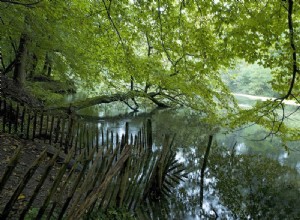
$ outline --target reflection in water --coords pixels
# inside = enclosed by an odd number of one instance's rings
[[[248,149],[246,145],[244,145],[246,144],[242,142],[242,143],[237,144],[236,149],[236,154],[243,154],[247,153],[247,149]]]
[[[251,141],[249,133],[255,136],[265,131],[258,127],[251,127],[250,131],[242,130],[225,136],[220,131],[215,137],[215,143],[210,154],[208,166],[205,172],[205,188],[203,209],[200,209],[199,201],[200,189],[200,171],[209,135],[217,132],[212,125],[201,123],[198,115],[189,113],[185,109],[178,110],[159,111],[144,117],[135,116],[99,121],[99,126],[121,134],[124,133],[125,122],[129,122],[130,133],[136,134],[146,119],[151,118],[153,125],[154,145],[161,146],[164,134],[176,134],[176,159],[184,164],[189,174],[187,180],[179,185],[168,201],[161,201],[155,204],[147,204],[142,213],[148,214],[148,219],[261,219],[295,219],[300,216],[299,203],[300,205],[300,179],[299,174],[294,168],[300,169],[300,152],[287,153],[282,149],[280,140],[275,138],[271,141],[267,140],[263,142]]]

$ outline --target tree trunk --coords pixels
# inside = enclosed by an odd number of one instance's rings
[[[170,107],[169,106],[159,101],[155,98],[155,96],[160,94],[154,93],[148,93],[137,91],[128,91],[130,92],[112,94],[110,95],[103,95],[74,102],[73,103],[62,106],[52,107],[48,109],[51,110],[56,110],[54,109],[60,110],[64,110],[68,112],[71,112],[95,105],[114,102],[117,101],[121,101],[121,102],[138,97],[140,97],[148,99],[155,103],[158,107],[166,108]]]
[[[44,75],[50,77],[51,75],[52,68],[51,67],[51,60],[48,53],[46,53],[45,58],[44,66],[43,68],[42,75]]]
[[[16,61],[15,65],[13,78],[15,82],[21,86],[23,86],[25,82],[26,77],[26,73],[27,47],[27,36],[24,34],[22,34],[20,38],[20,41],[16,57]]]

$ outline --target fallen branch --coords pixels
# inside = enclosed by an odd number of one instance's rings
[[[118,93],[110,95],[103,95],[91,98],[88,98],[84,100],[77,101],[70,104],[66,104],[61,106],[56,106],[45,109],[48,110],[63,110],[68,112],[72,112],[77,111],[81,109],[96,105],[101,104],[109,103],[119,101],[123,102],[127,100],[136,98],[137,97],[147,98],[157,105],[159,107],[167,108],[169,106],[159,101],[155,98],[160,93],[148,93],[137,91],[128,91],[130,92],[122,93]]]

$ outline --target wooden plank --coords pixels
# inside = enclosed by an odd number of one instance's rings
[[[37,122],[37,111],[34,111],[34,116],[33,125],[32,140],[34,140],[36,132]]]
[[[71,181],[74,182],[74,183],[70,191],[69,192],[67,197],[62,206],[62,208],[59,214],[58,219],[59,220],[61,220],[63,217],[71,201],[74,196],[77,189],[80,183],[84,177],[85,172],[90,162],[90,161],[94,156],[94,151],[92,151],[91,155],[89,157],[84,163],[83,168],[80,173],[77,177],[75,181]]]
[[[98,170],[103,171],[104,171],[105,165],[104,167],[105,161],[103,160],[99,160],[100,157],[103,157],[103,147],[97,154],[96,156],[97,162],[93,164],[92,165],[84,176],[81,186],[77,191],[76,196],[73,201],[72,204],[71,209],[70,207],[69,213],[75,211],[79,205],[78,203],[85,197],[85,194],[88,194],[89,190],[90,192],[93,187],[92,184],[92,180],[93,178],[97,178],[96,176],[97,174],[97,168],[99,167],[100,168]],[[102,176],[100,176],[99,178],[99,182],[101,180]]]
[[[125,124],[125,144],[128,145],[129,137],[129,124],[127,121]]]
[[[56,161],[59,154],[59,151],[57,150],[56,154],[55,154],[46,167],[44,172],[40,180],[39,181],[37,186],[36,186],[34,191],[30,198],[30,199],[23,210],[20,216],[20,219],[24,219],[25,217],[25,216],[31,207],[40,190],[48,176]]]
[[[58,141],[61,128],[60,123],[61,123],[61,119],[60,116],[57,120],[56,126],[54,130],[54,143],[57,143]]]
[[[147,150],[148,149],[150,151],[152,151],[153,138],[152,137],[152,123],[150,119],[147,120],[146,136],[147,141],[146,139]]]
[[[85,150],[87,153],[87,155],[89,155],[90,149],[90,144],[91,146],[90,139],[90,131],[89,133],[90,129],[87,124],[85,124],[86,130],[86,146]]]
[[[14,132],[17,133],[18,129],[18,125],[19,113],[20,109],[19,108],[19,104],[17,104],[16,111],[16,115],[14,125]]]
[[[31,178],[35,172],[39,165],[46,155],[46,150],[44,150],[41,154],[34,162],[32,165],[25,174],[23,178],[17,187],[7,204],[6,204],[1,216],[2,219],[6,219],[13,208],[13,206],[17,200],[19,196]]]
[[[72,115],[70,115],[68,119],[68,123],[66,136],[65,139],[64,152],[67,153],[68,153],[69,146],[72,145],[73,134],[74,128],[73,129],[74,125],[74,119]],[[75,151],[76,153],[76,150]]]
[[[60,138],[60,142],[59,140],[60,144],[60,149],[62,149],[63,144],[65,137],[65,128],[66,120],[67,119],[63,118],[61,128],[61,130],[60,135],[61,133]]]
[[[11,133],[13,118],[13,110],[12,103],[10,100],[10,103],[8,107],[8,114],[7,118],[8,122],[8,131],[9,135]]]
[[[88,208],[98,200],[103,195],[106,190],[108,185],[110,184],[112,179],[120,170],[123,167],[124,163],[128,158],[130,154],[130,147],[126,146],[123,151],[121,155],[119,160],[112,166],[110,168],[106,174],[105,177],[99,186],[93,189],[93,192],[89,195],[91,195],[89,198],[84,201],[82,205],[72,212],[70,212],[69,217],[68,215],[67,219],[80,219]]]
[[[46,141],[48,138],[48,130],[49,124],[48,126],[49,122],[49,115],[47,112],[46,116],[46,120],[45,133],[44,132],[45,136],[44,143],[46,143]]]
[[[105,144],[104,141],[104,133],[103,126],[101,126],[101,136],[102,142],[102,146],[103,148]]]
[[[6,129],[5,129],[7,118],[7,105],[6,100],[4,100],[3,105],[3,123],[2,130],[4,134],[5,132]]]
[[[24,105],[23,108],[21,116],[21,127],[20,131],[21,129],[21,134],[25,136],[23,133],[24,131],[24,126],[25,120],[26,108]]]
[[[39,132],[39,137],[43,136],[42,135],[43,126],[44,114],[43,109],[41,109],[40,117]]]
[[[2,177],[0,183],[0,192],[1,194],[3,187],[4,189],[4,186],[8,180],[13,171],[16,166],[18,162],[19,156],[20,158],[21,147],[18,147],[15,151],[14,155],[13,156],[10,160]]]
[[[99,128],[97,123],[96,126],[96,143],[97,153],[99,150],[99,134],[100,136],[99,132]]]
[[[79,152],[80,150],[78,151],[78,144],[80,136],[80,132],[79,134],[80,130],[80,126],[78,122],[77,123],[77,128],[75,140],[74,147],[75,145],[75,154],[76,156],[78,152],[79,154],[81,153]]]
[[[108,151],[109,145],[109,131],[107,128],[106,135],[106,148]]]
[[[50,136],[49,139],[49,144],[53,143],[52,142],[53,133],[54,129],[54,117],[52,114],[51,119],[50,131],[49,136]]]
[[[27,124],[26,139],[29,139],[30,128],[30,124],[31,118],[30,111],[28,111]]]
[[[60,183],[62,178],[66,171],[67,167],[67,166],[72,158],[74,153],[70,152],[65,159],[63,164],[54,180],[53,184],[46,197],[41,207],[40,208],[36,217],[36,219],[41,219],[45,212],[49,204],[52,197],[55,193],[59,184]]]

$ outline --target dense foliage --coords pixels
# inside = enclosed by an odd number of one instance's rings
[[[131,90],[146,93],[145,97],[160,106],[187,106],[205,113],[209,121],[231,123],[235,126],[251,121],[265,126],[276,133],[287,134],[281,120],[286,117],[276,115],[273,110],[283,107],[281,100],[289,98],[298,101],[297,96],[300,91],[299,82],[297,84],[298,70],[299,22],[299,2],[275,0],[252,1],[248,0],[240,1],[226,0],[212,1],[200,0],[196,1],[188,0],[124,0],[120,1],[104,0],[93,0],[89,1],[79,0],[66,1],[48,0],[24,0],[14,1],[0,0],[0,39],[2,55],[1,70],[3,74],[12,74],[15,81],[21,85],[25,84],[25,78],[31,78],[39,74],[51,76],[57,79],[71,79],[84,88],[99,94],[110,94]],[[279,95],[279,102],[260,104],[254,109],[237,114],[235,102],[219,73],[233,66],[237,58],[242,59],[249,63],[257,63],[271,70],[272,76],[270,84]],[[133,102],[128,104],[138,106],[137,101],[132,98]],[[288,138],[295,138],[296,132]],[[252,76],[256,72],[248,71]],[[232,121],[224,120],[224,116]]]
[[[229,87],[232,92],[236,93],[240,93],[261,96],[278,97],[278,95],[272,88],[271,82],[272,78],[271,71],[269,68],[264,68],[257,64],[248,64],[244,62],[241,62],[236,65],[234,69],[231,69],[226,73],[222,76],[224,83]]]

